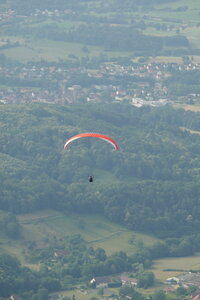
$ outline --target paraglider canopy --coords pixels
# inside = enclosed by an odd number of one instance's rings
[[[64,146],[64,150],[65,149],[69,146],[69,144],[72,142],[77,139],[85,137],[94,137],[99,138],[111,144],[115,149],[116,150],[120,149],[119,148],[117,143],[110,137],[106,135],[97,133],[80,133],[82,134],[78,134],[72,137],[68,140],[66,142]]]

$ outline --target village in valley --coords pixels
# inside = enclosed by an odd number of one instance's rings
[[[122,286],[132,287],[137,290],[138,284],[138,279],[133,277],[128,274],[124,274],[117,276],[105,276],[95,277],[90,280],[87,287],[82,287],[76,291],[81,294],[90,296],[94,293],[101,295],[100,299],[105,300],[105,299],[109,300],[113,300],[122,299],[117,297],[114,293],[114,288],[118,288]],[[200,273],[187,272],[177,277],[172,277],[168,278],[163,282],[158,284],[157,290],[160,291],[162,290],[164,294],[170,294],[173,298],[173,294],[179,295],[180,300],[186,299],[187,291],[189,288],[191,295],[190,300],[200,300]],[[62,299],[62,294],[54,293],[51,299],[60,300]],[[129,299],[129,296],[126,296],[126,299]]]
[[[0,13],[0,22],[3,30],[10,32],[9,26],[16,23],[16,34],[22,30],[23,34],[23,38],[15,38],[15,33],[0,39],[0,77],[1,81],[0,98],[0,104],[26,103],[39,102],[62,104],[72,104],[92,102],[97,103],[107,103],[124,101],[138,107],[146,105],[155,106],[160,106],[177,103],[182,104],[199,104],[200,94],[198,89],[193,91],[181,92],[182,86],[178,87],[174,93],[174,88],[169,85],[170,77],[179,72],[186,72],[190,73],[200,70],[200,66],[198,50],[191,51],[191,55],[184,54],[184,50],[178,50],[181,54],[167,58],[156,55],[152,56],[147,55],[135,57],[134,54],[129,53],[127,57],[119,54],[119,57],[113,57],[107,56],[106,52],[91,53],[91,48],[84,44],[81,49],[81,58],[73,53],[66,55],[65,59],[59,58],[59,54],[55,53],[55,61],[49,61],[40,56],[42,49],[37,48],[37,54],[36,59],[30,60],[28,62],[20,63],[14,60],[7,61],[6,55],[6,51],[11,49],[17,51],[21,47],[27,51],[31,51],[32,47],[29,43],[31,30],[37,23],[42,24],[46,22],[71,22],[82,18],[76,10],[68,9],[63,10],[55,9],[34,9],[27,12],[20,13],[13,9],[8,9]],[[178,20],[174,20],[174,25],[165,25],[167,34],[178,33],[194,26],[198,31],[199,23],[183,24],[178,22]],[[160,28],[154,19],[146,14],[145,21],[149,26],[155,28],[159,32]],[[189,7],[182,7],[180,11],[185,11]],[[88,13],[87,18],[95,18]],[[92,6],[88,11],[92,14]],[[22,24],[26,25],[21,27]]]
[[[119,276],[104,276],[92,278],[88,283],[88,287],[82,287],[78,289],[72,291],[73,296],[72,297],[73,300],[79,299],[79,297],[74,295],[84,295],[84,297],[90,297],[95,294],[101,297],[95,299],[110,300],[116,300],[121,299],[115,293],[115,289],[123,286],[137,288],[138,283],[138,279],[129,276],[129,274],[123,274]],[[184,274],[177,277],[166,278],[166,281],[159,285],[158,290],[162,290],[164,293],[176,294],[180,295],[179,299],[181,300],[185,299],[187,289],[193,290],[192,296],[190,296],[190,300],[200,300],[200,273],[188,272]],[[58,293],[52,293],[49,298],[51,300],[60,300],[65,299],[63,292]],[[21,299],[18,295],[13,295],[7,300],[19,300]],[[131,299],[131,297],[127,296],[126,295],[126,299]]]
[[[98,69],[94,69],[83,67],[76,67],[70,68],[60,65],[53,64],[47,65],[41,62],[36,64],[30,63],[26,65],[12,66],[0,66],[0,76],[4,78],[5,85],[12,81],[12,84],[7,88],[0,89],[0,103],[5,104],[13,104],[39,102],[62,104],[72,104],[92,102],[97,103],[107,103],[124,101],[138,107],[145,105],[156,106],[162,106],[166,104],[182,103],[193,104],[198,103],[200,98],[200,94],[195,93],[184,96],[172,96],[166,84],[166,80],[177,71],[183,71],[188,72],[196,70],[200,70],[200,64],[191,62],[188,64],[164,63],[134,63],[128,66],[116,63],[101,63]]]

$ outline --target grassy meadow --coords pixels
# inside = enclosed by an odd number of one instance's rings
[[[100,215],[95,215],[65,214],[51,210],[47,210],[36,213],[19,215],[18,218],[22,228],[22,232],[21,239],[17,240],[11,240],[2,235],[0,237],[0,243],[1,251],[9,253],[18,257],[18,258],[22,263],[27,264],[25,255],[29,242],[34,241],[39,248],[47,247],[48,245],[47,238],[50,242],[55,237],[59,239],[70,235],[79,234],[86,240],[88,244],[96,248],[100,247],[105,249],[106,253],[109,255],[117,251],[124,251],[130,255],[138,250],[138,245],[142,243],[145,245],[149,245],[155,243],[159,239],[128,230],[124,227],[109,221]]]
[[[30,39],[27,41],[26,39],[25,43],[20,43],[20,46],[7,49],[0,50],[0,54],[1,53],[5,54],[8,58],[22,62],[35,61],[39,61],[43,59],[49,61],[58,61],[59,59],[66,60],[72,56],[73,60],[75,57],[80,58],[86,56],[86,55],[82,49],[84,45],[77,43],[70,43],[59,41],[53,41],[45,39],[34,40]],[[101,47],[88,46],[89,56],[99,56],[102,51]],[[10,41],[16,41],[16,37],[13,39],[9,37]],[[22,38],[19,39],[22,40]]]
[[[153,265],[150,271],[154,272],[156,278],[161,281],[165,281],[166,279],[170,277],[177,276],[185,271],[196,270],[200,270],[200,253],[198,253],[194,256],[188,257],[181,257],[169,258],[161,259],[154,261]],[[177,270],[179,271],[174,271]]]
[[[199,16],[198,14],[200,10],[200,4],[199,0],[189,0],[191,1],[184,0],[181,0],[177,1],[173,1],[169,3],[165,3],[157,5],[155,11],[151,11],[147,13],[147,15],[153,17],[164,20],[167,18],[168,22],[170,18],[171,20],[172,21],[180,20],[183,22],[187,22],[189,21],[193,23],[198,22],[199,22]],[[184,10],[180,10],[180,8],[184,8],[183,7],[187,8]],[[177,11],[172,11],[175,10]]]
[[[59,295],[61,298],[64,297],[70,297],[71,300],[73,295],[74,295],[76,299],[83,300],[87,300],[93,297],[95,297],[95,299],[102,299],[102,296],[100,295],[98,295],[98,289],[88,290],[84,291],[79,289],[75,290],[69,291],[68,290],[60,292]],[[104,296],[109,296],[111,294],[118,294],[118,290],[113,288],[109,288],[109,294],[107,295],[106,294],[106,290]],[[52,293],[52,295],[50,296],[56,295]]]
[[[99,46],[91,46],[87,45],[88,52],[86,54],[83,49],[84,45],[80,43],[71,43],[60,41],[54,41],[46,39],[42,39],[32,40],[30,37],[29,40],[24,40],[24,43],[22,37],[17,38],[9,37],[8,38],[11,42],[22,41],[19,46],[11,48],[5,49],[0,49],[0,53],[4,54],[7,57],[11,59],[16,60],[22,63],[25,63],[29,61],[39,61],[44,60],[49,61],[70,60],[74,60],[82,58],[87,56],[90,57],[97,57],[103,54],[104,55],[111,58],[121,56],[126,57],[131,55],[131,52],[116,52],[112,51],[108,52],[104,51],[103,47]]]

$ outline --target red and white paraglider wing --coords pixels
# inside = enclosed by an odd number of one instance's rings
[[[115,149],[116,150],[120,149],[119,148],[117,143],[110,137],[106,135],[95,133],[81,133],[83,134],[79,134],[72,137],[68,140],[66,142],[64,146],[64,149],[66,149],[70,143],[77,139],[85,137],[94,137],[99,138],[103,140],[104,140],[112,145]]]

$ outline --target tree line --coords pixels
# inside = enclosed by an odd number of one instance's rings
[[[90,23],[75,27],[66,31],[57,25],[58,24],[53,24],[44,25],[36,27],[36,28],[20,26],[15,28],[13,32],[24,34],[30,34],[35,36],[35,38],[46,38],[52,40],[79,43],[86,45],[97,46],[103,46],[106,51],[127,51],[136,53],[141,52],[146,52],[146,55],[160,55],[169,48],[175,49],[179,48],[180,51],[189,49],[189,42],[186,37],[179,35],[161,37],[142,34],[138,28],[142,24],[137,24],[122,26],[114,26],[107,24]]]

